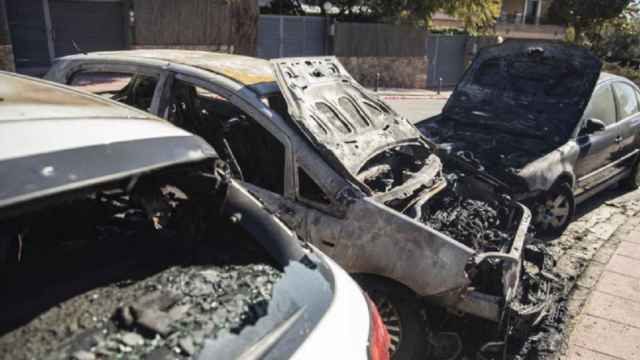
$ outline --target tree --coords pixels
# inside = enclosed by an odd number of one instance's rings
[[[608,61],[613,61],[625,66],[636,63],[640,60],[640,21],[638,16],[640,15],[640,5],[636,3],[631,3],[619,16],[592,27],[585,33],[585,37],[593,52]]]
[[[463,1],[457,1],[449,2],[445,1],[443,5],[443,10],[451,15],[463,20],[466,31],[471,34],[475,34],[482,33],[493,27],[494,24],[500,13],[502,6],[502,2],[499,0],[467,0]]]
[[[437,11],[442,11],[463,19],[467,30],[472,33],[481,32],[491,27],[499,15],[502,0],[328,0],[338,12],[330,15],[340,21],[353,22],[376,22],[412,24],[419,26],[428,26],[432,16]],[[293,14],[301,12],[301,3],[320,5],[323,16],[327,15],[323,7],[324,1],[318,0],[272,0],[270,5],[262,8],[268,12],[274,13],[281,9],[281,13]]]
[[[264,14],[294,15],[298,15],[302,14],[301,3],[297,0],[273,0],[269,1],[265,1],[263,6],[259,1],[260,7],[260,12]]]
[[[587,30],[592,27],[597,26],[610,19],[618,17],[630,4],[632,0],[553,0],[549,10],[549,15],[551,19],[568,26],[574,28],[574,42],[583,44],[585,40],[584,35]]]
[[[422,26],[428,26],[433,14],[437,11],[443,11],[449,14],[464,19],[465,29],[471,32],[481,32],[491,27],[500,13],[501,0],[335,0],[334,5],[340,9],[338,18],[342,20],[353,21],[363,20],[368,21],[381,21],[391,23],[407,23]]]

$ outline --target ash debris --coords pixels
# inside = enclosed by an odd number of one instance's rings
[[[431,227],[455,239],[476,250],[489,251],[499,251],[502,246],[510,241],[510,235],[503,231],[499,230],[501,223],[497,210],[487,202],[460,197],[452,192],[448,191],[434,203],[429,205],[433,210],[427,212],[422,221]]]
[[[504,247],[509,245],[515,233],[508,231],[507,217],[510,210],[496,201],[487,201],[464,196],[457,188],[457,183],[459,179],[459,175],[451,173],[446,176],[450,186],[423,206],[422,213],[420,220],[431,227],[468,246],[478,251],[501,251]]]
[[[571,288],[565,279],[555,271],[556,263],[546,246],[541,240],[536,239],[527,246],[522,280],[523,284],[516,298],[516,302],[511,306],[514,315],[519,320],[514,320],[508,331],[510,338],[508,345],[509,357],[518,360],[538,359],[543,358],[560,350],[564,336],[563,326],[568,315],[567,302],[568,292]],[[528,316],[528,309],[540,310],[534,317]]]
[[[108,285],[96,288],[59,303],[31,320],[26,325],[0,336],[0,357],[15,359],[43,358],[48,359],[72,359],[83,360],[121,358],[134,359],[187,359],[197,355],[205,338],[214,339],[223,332],[239,333],[244,327],[255,324],[257,320],[266,315],[274,284],[282,277],[282,272],[271,265],[264,263],[241,263],[237,265],[188,265],[172,266],[141,280],[125,277]]]
[[[48,359],[79,359],[121,358],[142,359],[187,359],[197,355],[205,338],[215,338],[224,330],[237,334],[245,327],[254,324],[266,314],[273,287],[282,275],[279,271],[268,265],[254,264],[241,266],[173,267],[157,275],[139,282],[122,290],[129,301],[118,307],[107,321],[97,323],[91,328],[77,334],[69,344],[58,350]],[[99,291],[84,296],[89,298],[102,296]]]

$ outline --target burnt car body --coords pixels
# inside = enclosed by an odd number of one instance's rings
[[[529,205],[534,213],[534,221],[543,232],[560,233],[568,226],[574,213],[575,205],[615,182],[626,179],[635,184],[639,181],[636,165],[640,146],[638,135],[640,123],[639,91],[637,86],[626,79],[601,72],[601,61],[587,50],[560,43],[538,42],[508,42],[502,45],[482,49],[456,88],[441,114],[417,125],[424,135],[440,146],[442,156],[464,162],[492,176],[517,198]]]
[[[228,167],[204,140],[149,114],[118,103],[52,83],[0,72],[0,286],[2,290],[0,318],[0,358],[17,359],[151,358],[156,359],[253,359],[314,358],[319,352],[332,358],[388,359],[388,337],[375,308],[355,282],[329,258],[302,241],[243,187],[230,178]]]
[[[392,351],[396,359],[424,356],[426,334],[416,299],[421,298],[443,306],[497,322],[518,302],[523,252],[530,221],[530,210],[505,196],[497,195],[493,185],[478,174],[456,167],[443,171],[443,164],[416,128],[359,85],[334,57],[264,60],[239,56],[192,51],[156,50],[138,50],[68,56],[57,60],[47,75],[48,79],[94,92],[145,109],[203,137],[229,162],[235,177],[304,239],[315,245],[362,281],[374,301],[378,302],[392,338]],[[538,315],[544,304],[522,306]]]

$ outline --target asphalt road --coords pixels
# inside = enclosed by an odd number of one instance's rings
[[[396,99],[392,100],[386,99],[385,100],[391,107],[399,113],[407,118],[413,123],[423,120],[436,115],[440,113],[446,102],[446,100],[442,100],[428,99],[425,98],[421,99]]]

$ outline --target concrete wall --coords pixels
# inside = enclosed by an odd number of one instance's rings
[[[376,87],[376,82],[377,74],[380,73],[380,81],[379,86],[386,88],[426,88],[427,72],[427,62],[424,56],[419,57],[339,57],[339,59],[352,76],[361,84],[367,87]]]
[[[505,38],[522,39],[532,39],[555,40],[562,40],[565,38],[566,28],[561,26],[549,25],[533,25],[511,24],[498,24],[495,28],[496,34]]]

